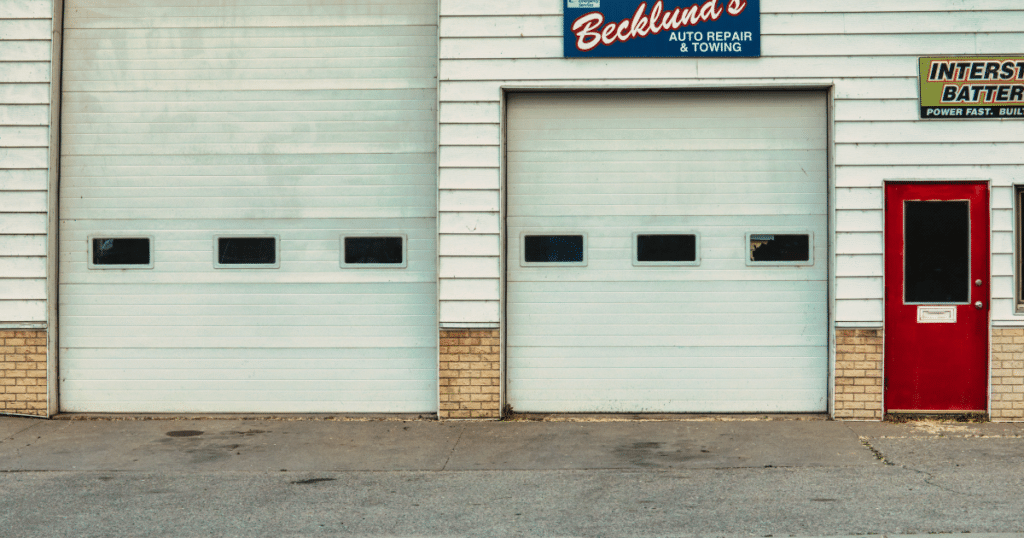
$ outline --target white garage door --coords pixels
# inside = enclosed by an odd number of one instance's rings
[[[826,95],[816,92],[644,92],[628,93],[515,94],[508,101],[508,201],[507,366],[509,403],[518,411],[555,412],[810,412],[826,410],[827,370],[827,218]]]
[[[436,410],[435,123],[436,1],[394,0],[368,3],[288,1],[161,2],[154,0],[70,0],[66,7],[60,209],[60,397],[64,411],[207,412],[427,412]],[[346,261],[342,236],[351,237]]]

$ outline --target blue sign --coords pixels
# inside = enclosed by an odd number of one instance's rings
[[[691,4],[692,0],[564,0],[563,40],[565,57],[760,57],[760,11],[759,0],[699,0]]]

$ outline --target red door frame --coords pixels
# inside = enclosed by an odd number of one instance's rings
[[[987,412],[989,403],[989,340],[991,288],[991,212],[989,184],[985,182],[886,182],[884,188],[884,313],[883,398],[885,411]],[[904,305],[904,202],[913,200],[968,200],[970,231],[969,293],[967,303],[949,303],[955,310],[957,323],[919,323],[919,304]],[[981,301],[981,310],[974,305]]]

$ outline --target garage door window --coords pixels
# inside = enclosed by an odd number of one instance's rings
[[[808,233],[786,234],[758,233],[751,233],[746,235],[749,248],[749,254],[746,265],[813,265],[813,249],[812,234]]]
[[[407,235],[388,235],[386,236],[341,236],[341,267],[346,268],[407,268],[406,249]]]
[[[89,236],[89,257],[88,268],[93,269],[146,269],[153,268],[153,242],[151,237],[125,237]]]
[[[687,265],[694,266],[699,265],[699,236],[695,233],[667,234],[633,233],[633,266],[682,266]]]
[[[524,266],[549,265],[585,266],[587,262],[586,249],[586,235],[581,233],[571,234],[522,234],[522,248],[523,256],[520,263]]]
[[[256,268],[276,268],[280,267],[279,244],[279,236],[226,236],[222,235],[214,237],[216,255],[214,267],[219,268],[247,269]]]

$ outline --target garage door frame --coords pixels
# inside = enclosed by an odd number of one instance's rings
[[[826,272],[827,308],[826,413],[832,419],[835,415],[836,308],[836,218],[835,195],[836,190],[835,139],[835,85],[830,82],[815,84],[786,84],[772,85],[738,82],[733,85],[680,84],[668,81],[661,85],[638,86],[609,84],[605,81],[598,81],[593,84],[560,85],[542,86],[534,84],[502,84],[499,106],[500,125],[500,203],[499,207],[501,264],[499,270],[501,351],[500,356],[501,384],[500,391],[502,412],[515,411],[508,406],[508,276],[510,264],[519,262],[509,258],[509,241],[518,241],[518,237],[511,237],[508,228],[508,188],[509,184],[508,157],[509,99],[511,95],[529,93],[623,92],[676,91],[680,92],[711,91],[749,92],[766,91],[794,91],[823,92],[826,100],[826,228]]]

